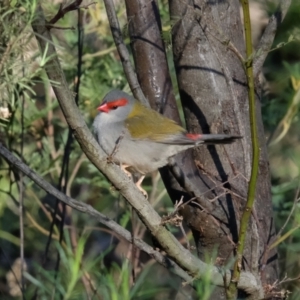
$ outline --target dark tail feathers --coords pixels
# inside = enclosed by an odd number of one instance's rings
[[[213,144],[229,144],[233,142],[237,139],[241,139],[242,137],[243,136],[238,136],[222,134],[202,134],[198,141],[199,144],[203,143],[208,145]],[[196,142],[197,144],[197,141]]]

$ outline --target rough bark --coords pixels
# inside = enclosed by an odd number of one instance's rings
[[[247,85],[244,71],[237,55],[223,43],[230,41],[244,58],[245,51],[242,27],[239,11],[239,1],[223,2],[209,2],[205,1],[187,2],[171,0],[170,5],[171,15],[175,23],[172,31],[174,60],[180,93],[188,130],[195,133],[227,133],[243,135],[243,139],[231,145],[204,147],[195,150],[195,159],[199,161],[200,172],[208,174],[214,183],[208,184],[207,189],[211,189],[222,182],[230,181],[224,187],[232,191],[224,197],[219,197],[213,204],[213,217],[219,222],[212,222],[210,214],[204,214],[197,208],[185,210],[185,218],[188,219],[196,240],[199,257],[203,259],[205,255],[217,249],[218,257],[217,264],[225,263],[232,257],[234,248],[229,239],[236,243],[239,222],[244,206],[251,169],[251,144],[248,109]],[[258,280],[263,279],[266,283],[273,282],[277,277],[276,253],[270,253],[269,262],[264,271],[266,276],[260,277],[261,258],[270,238],[274,233],[268,161],[262,121],[261,117],[259,97],[261,93],[258,83],[256,87],[257,102],[257,114],[261,153],[260,160],[260,166],[255,205],[247,236],[243,268],[252,272]],[[212,299],[226,299],[224,292],[217,290]]]
[[[191,1],[171,0],[169,4],[173,23],[172,35],[173,39],[173,52],[180,94],[188,130],[195,133],[230,133],[244,136],[242,140],[231,145],[221,146],[200,147],[193,152],[188,151],[174,158],[195,194],[203,209],[191,204],[182,212],[186,223],[192,229],[197,246],[198,254],[201,259],[206,259],[208,254],[217,252],[216,266],[226,265],[233,257],[235,245],[237,241],[239,221],[244,207],[251,168],[251,152],[248,110],[247,83],[241,61],[224,43],[230,41],[245,58],[245,49],[241,22],[239,12],[239,1],[224,2],[220,1]],[[177,121],[179,120],[172,89],[163,42],[160,33],[160,19],[155,1],[127,0],[126,4],[129,23],[129,31],[137,74],[143,91],[153,107]],[[263,252],[274,230],[272,219],[272,211],[268,163],[259,103],[258,99],[257,104],[258,127],[261,147],[260,167],[256,203],[247,238],[243,268],[252,272],[259,282]],[[183,195],[187,201],[190,196],[180,187],[165,167],[161,173],[173,203]],[[277,277],[276,252],[270,254],[270,259],[263,276],[264,283],[273,282]],[[225,290],[220,288],[216,290],[211,299],[225,299]],[[222,183],[229,181],[223,186],[230,192],[225,195]],[[260,87],[256,86],[256,91],[258,98],[260,94]],[[193,164],[196,160],[198,168]]]
[[[141,87],[151,106],[166,116],[173,119],[180,124],[181,123],[174,95],[164,44],[161,35],[161,23],[157,5],[155,1],[138,0],[126,0],[126,6],[131,44],[137,74]],[[200,175],[192,157],[192,151],[190,150],[176,155],[174,160],[180,169],[177,175],[177,179],[174,178],[173,174],[168,167],[161,168],[160,172],[165,185],[171,198],[174,203],[183,197],[186,201],[190,199],[191,195],[200,196],[202,190],[206,190],[207,182],[211,182],[209,177],[206,174]],[[208,210],[212,209],[208,203],[202,200],[200,204]],[[214,196],[212,192],[207,192],[205,196],[213,198]],[[179,179],[181,185],[177,184]]]

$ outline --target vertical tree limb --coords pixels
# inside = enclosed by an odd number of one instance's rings
[[[248,87],[249,109],[249,113],[252,148],[252,167],[250,181],[248,187],[248,191],[247,200],[240,223],[239,235],[238,239],[235,264],[234,265],[232,279],[228,291],[228,299],[232,300],[236,299],[237,293],[237,285],[242,267],[242,261],[245,247],[247,230],[249,227],[249,223],[254,204],[256,193],[256,187],[259,165],[259,142],[257,134],[257,129],[255,101],[254,79],[253,68],[253,62],[252,57],[253,51],[251,29],[251,25],[248,0],[241,0],[244,18],[244,25],[246,44],[246,53],[247,57],[245,63]]]
[[[145,105],[149,107],[148,101],[145,97],[141,89],[135,72],[131,63],[129,53],[125,44],[123,40],[122,33],[117,16],[115,11],[114,2],[111,0],[104,0],[105,8],[106,6],[107,15],[113,37],[121,60],[126,77],[134,97],[140,101]]]

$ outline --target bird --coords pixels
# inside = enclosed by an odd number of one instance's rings
[[[97,109],[99,111],[95,118],[92,126],[94,134],[100,146],[108,156],[111,161],[120,165],[123,170],[130,176],[133,172],[138,172],[141,176],[136,184],[146,197],[145,191],[141,188],[141,184],[146,174],[150,173],[168,164],[169,158],[187,149],[204,144],[225,144],[232,143],[241,136],[222,134],[197,134],[189,133],[174,121],[147,107],[141,103],[132,96],[120,90],[112,90],[105,95],[101,104]]]

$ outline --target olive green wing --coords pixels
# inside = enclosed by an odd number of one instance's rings
[[[157,112],[142,105],[143,104],[137,103],[125,122],[125,125],[134,139],[139,139],[150,140],[161,143],[173,144],[178,144],[181,137],[184,141],[181,141],[185,143],[190,139],[185,137],[186,130],[180,126],[174,121],[163,116]]]

